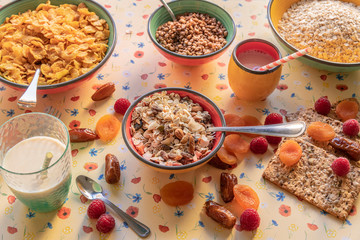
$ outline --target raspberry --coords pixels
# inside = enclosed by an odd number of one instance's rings
[[[283,118],[280,114],[276,113],[272,113],[270,114],[266,117],[264,125],[268,125],[275,124],[283,123]]]
[[[106,208],[104,202],[101,200],[100,200],[97,199],[92,201],[87,210],[87,215],[88,213],[89,218],[94,219],[95,219],[99,218],[102,214],[106,213]]]
[[[107,233],[111,231],[115,226],[115,219],[109,214],[102,214],[97,221],[96,225],[96,229],[100,232],[103,233]]]
[[[283,137],[268,136],[265,137],[269,144],[276,145],[277,145],[281,142],[282,138]]]
[[[124,115],[126,111],[129,107],[131,104],[129,100],[124,98],[121,98],[117,100],[114,105],[114,109],[116,113],[120,113],[120,114]]]
[[[332,162],[331,167],[335,174],[339,176],[344,176],[348,174],[350,170],[350,164],[348,159],[341,157],[333,161],[333,164]]]
[[[348,119],[350,120],[345,121],[343,125],[343,133],[350,136],[354,136],[358,135],[359,131],[359,124],[357,120],[353,119]]]
[[[256,137],[251,141],[250,146],[251,151],[256,154],[263,154],[267,151],[268,147],[268,143],[266,139],[262,137]]]
[[[327,97],[328,96],[322,96],[324,97],[320,97],[315,103],[314,107],[317,113],[324,115],[326,115],[330,112],[331,108],[331,104]]]
[[[248,208],[241,214],[240,219],[240,226],[242,230],[250,231],[254,230],[258,228],[260,224],[260,217],[256,210],[251,208]]]

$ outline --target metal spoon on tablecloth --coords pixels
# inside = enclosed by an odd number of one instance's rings
[[[83,175],[79,175],[76,179],[76,184],[80,192],[87,198],[91,200],[97,199],[101,200],[113,209],[128,225],[136,234],[143,238],[149,236],[150,230],[147,226],[133,218],[124,212],[110,201],[103,195],[103,190],[100,184],[88,177]]]

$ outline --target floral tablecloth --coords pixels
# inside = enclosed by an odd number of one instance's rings
[[[137,237],[120,218],[116,217],[116,228],[109,234],[99,234],[95,227],[95,222],[87,217],[86,212],[89,201],[81,197],[74,183],[75,177],[81,173],[99,181],[102,185],[108,198],[132,216],[148,225],[153,230],[149,239],[323,239],[360,239],[360,231],[358,227],[360,219],[355,206],[360,207],[358,200],[348,219],[342,222],[273,185],[264,181],[261,176],[272,154],[272,149],[260,157],[250,154],[231,172],[237,175],[240,183],[249,185],[258,193],[261,203],[258,211],[261,217],[261,224],[257,231],[249,232],[225,229],[204,214],[202,207],[206,200],[221,201],[219,193],[219,180],[220,170],[207,165],[197,171],[184,174],[166,174],[156,172],[142,165],[128,151],[120,133],[115,140],[107,144],[97,141],[86,143],[72,144],[72,167],[73,179],[68,199],[60,210],[45,214],[32,211],[15,198],[2,179],[0,181],[0,239],[137,239]],[[113,104],[117,98],[124,97],[132,101],[138,96],[155,88],[166,87],[184,87],[199,91],[214,100],[217,105],[228,113],[251,114],[263,120],[271,112],[284,113],[313,105],[315,99],[326,94],[332,101],[350,97],[359,98],[360,82],[359,71],[345,74],[320,71],[309,67],[297,61],[292,61],[284,66],[279,86],[266,101],[251,104],[242,102],[235,97],[229,86],[227,78],[227,67],[231,52],[236,43],[247,38],[264,38],[277,44],[271,33],[266,17],[267,0],[213,0],[232,14],[237,30],[237,35],[233,44],[222,57],[208,64],[198,67],[186,67],[173,64],[160,55],[152,45],[146,31],[146,26],[149,16],[160,4],[158,0],[98,0],[112,14],[116,22],[118,33],[118,41],[113,55],[98,75],[80,87],[64,93],[49,95],[40,95],[38,105],[33,111],[43,112],[52,105],[63,113],[61,119],[69,128],[80,127],[94,128],[98,119],[105,114],[113,112]],[[177,180],[184,180],[193,183],[195,190],[194,200],[186,206],[176,207],[167,206],[159,196],[161,186]],[[21,94],[4,85],[0,85],[0,123],[25,112],[18,108],[16,103]],[[122,174],[120,184],[112,185],[107,184],[104,179],[104,158],[107,153],[114,153],[120,160]],[[90,97],[97,86],[112,80],[116,85],[116,91],[109,100],[98,102],[92,102]],[[3,5],[9,1],[0,0]]]

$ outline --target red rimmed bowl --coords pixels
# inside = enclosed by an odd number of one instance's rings
[[[116,44],[116,30],[115,23],[110,13],[100,4],[93,0],[52,0],[50,4],[58,6],[62,4],[71,4],[78,5],[83,2],[91,12],[95,12],[100,18],[106,20],[107,24],[108,24],[110,33],[108,41],[108,48],[106,54],[100,63],[99,63],[92,69],[88,72],[78,77],[68,81],[61,83],[50,85],[39,85],[37,92],[41,94],[49,94],[63,92],[79,86],[85,81],[90,79],[96,75],[97,73],[104,65],[111,56]],[[15,1],[8,4],[4,6],[0,9],[0,25],[4,22],[6,18],[16,14],[23,13],[29,10],[35,10],[38,5],[42,3],[45,3],[49,0],[24,0],[20,1]],[[25,91],[29,85],[25,85],[12,82],[0,76],[0,82],[16,90],[21,91]]]
[[[230,14],[223,9],[219,6],[211,2],[203,0],[176,0],[168,3],[169,7],[171,8],[175,15],[183,14],[189,12],[204,13],[208,14],[212,17],[214,17],[223,24],[226,29],[228,33],[226,39],[227,43],[223,48],[219,50],[209,54],[198,56],[187,56],[176,53],[169,50],[165,48],[157,42],[155,35],[156,31],[158,27],[167,22],[172,20],[169,14],[163,6],[159,7],[150,17],[148,23],[148,33],[152,42],[157,50],[165,57],[171,61],[182,65],[195,66],[204,64],[216,59],[216,58],[220,57],[231,44],[236,36],[236,30],[234,22]]]
[[[183,88],[164,88],[148,92],[137,99],[129,108],[125,114],[122,123],[122,133],[125,143],[132,154],[139,160],[147,166],[155,170],[163,172],[174,173],[180,173],[185,172],[192,171],[204,165],[213,157],[223,144],[225,137],[225,132],[215,132],[215,139],[212,150],[208,155],[201,159],[195,162],[186,165],[178,166],[167,166],[158,164],[150,161],[142,157],[137,151],[132,141],[132,137],[130,131],[131,119],[134,109],[144,98],[152,95],[158,92],[167,91],[167,93],[176,93],[183,97],[187,96],[195,102],[200,104],[205,111],[208,111],[212,119],[212,122],[215,127],[225,126],[225,120],[223,115],[221,111],[214,102],[207,97],[200,93],[189,89]]]

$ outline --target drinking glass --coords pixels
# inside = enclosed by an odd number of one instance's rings
[[[44,113],[27,113],[15,117],[4,123],[0,128],[0,167],[3,178],[8,186],[19,200],[34,211],[43,212],[48,212],[59,208],[65,201],[69,191],[71,180],[71,169],[70,165],[71,159],[71,153],[69,135],[67,128],[62,121],[55,117]],[[21,141],[40,136],[43,137],[50,137],[64,145],[65,149],[58,159],[54,158],[52,163],[47,167],[34,172],[15,172],[12,168],[12,171],[4,168],[4,160],[6,155],[9,150]],[[23,164],[23,159],[10,158],[19,165]],[[44,161],[43,158],[38,161]],[[28,154],[32,154],[30,150]]]
[[[260,39],[247,39],[236,45],[231,56],[228,68],[228,77],[230,86],[239,99],[249,101],[258,101],[265,100],[275,89],[280,79],[281,75],[282,66],[280,65],[265,71],[260,71],[247,67],[244,63],[239,61],[238,56],[247,51],[257,51],[269,56],[275,61],[281,58],[281,54],[278,48],[268,41]],[[263,62],[264,58],[256,58],[252,57],[246,60],[255,65],[257,60],[261,64],[267,65],[269,62],[265,64]]]

